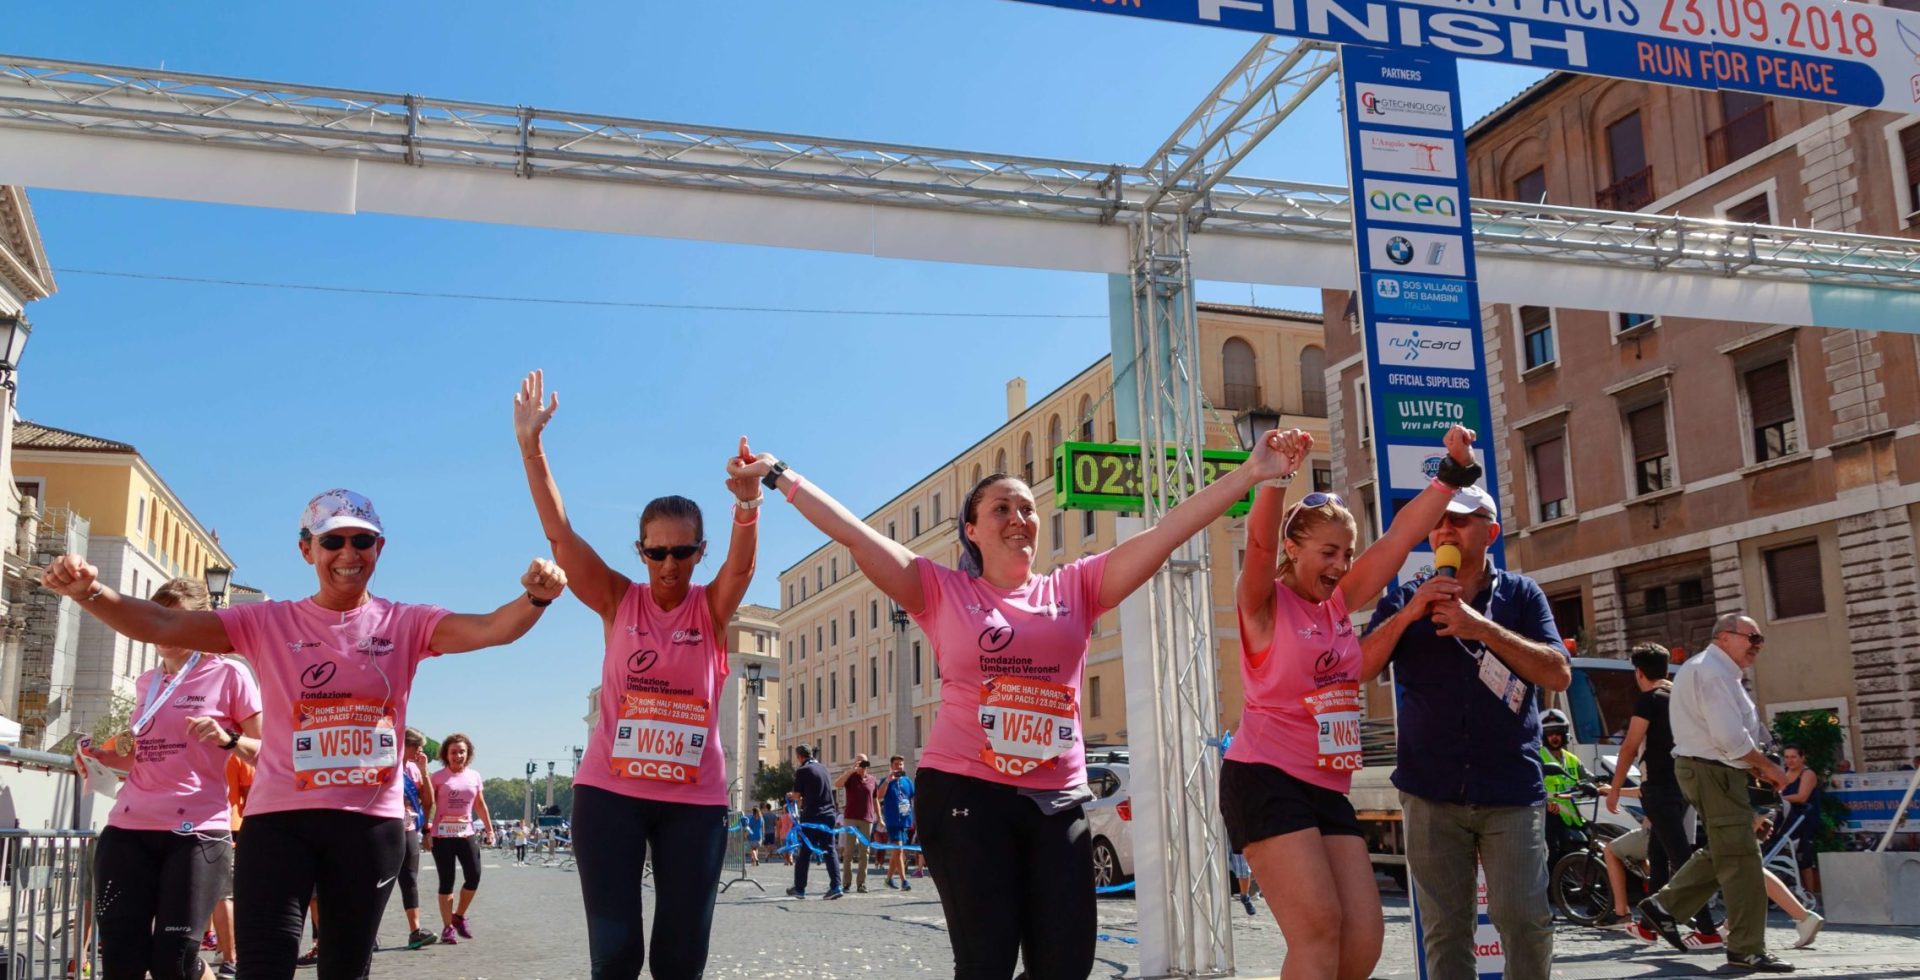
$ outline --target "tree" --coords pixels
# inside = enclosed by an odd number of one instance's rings
[[[521,819],[525,813],[527,783],[524,778],[496,778],[486,779],[483,783],[483,794],[490,812],[496,821]],[[557,774],[554,778],[554,804],[560,808],[562,816],[571,819],[572,779]],[[546,801],[545,778],[541,777],[534,781],[533,788],[536,815]]]
[[[1772,734],[1780,749],[1790,745],[1799,747],[1809,769],[1823,782],[1831,777],[1842,754],[1844,743],[1844,731],[1836,712],[1829,709],[1802,710],[1777,713],[1772,724]],[[1845,849],[1838,830],[1845,825],[1848,813],[1844,804],[1829,796],[1822,795],[1820,812],[1817,816],[1820,822],[1813,836],[1816,851],[1835,851]]]
[[[95,721],[88,732],[95,746],[101,746],[115,736],[128,732],[136,703],[134,699],[114,693],[110,698],[108,710]],[[79,732],[71,732],[48,751],[65,756],[72,756],[77,746]]]
[[[787,794],[793,790],[794,780],[794,767],[791,761],[784,761],[777,766],[760,769],[754,776],[751,791],[751,802],[779,802],[784,800]]]

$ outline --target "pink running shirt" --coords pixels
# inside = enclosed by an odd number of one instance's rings
[[[717,708],[729,666],[724,634],[711,624],[704,586],[691,586],[684,600],[670,612],[661,609],[651,597],[649,585],[633,583],[607,633],[597,720],[575,782],[627,796],[669,802],[725,806],[727,779],[718,730]]]
[[[1313,605],[1276,579],[1273,640],[1266,650],[1245,652],[1241,659],[1245,704],[1241,725],[1226,754],[1228,760],[1269,765],[1312,785],[1342,793],[1349,791],[1352,773],[1361,767],[1360,716],[1361,647],[1342,592],[1337,588],[1327,601]]]
[[[1108,554],[1104,552],[1058,567],[1045,575],[1034,574],[1019,588],[1003,591],[985,580],[920,557],[915,560],[927,604],[913,617],[929,637],[940,671],[942,703],[921,762],[938,770],[1031,789],[1059,789],[1086,784],[1084,742],[1081,736],[1079,697],[1083,670],[1094,621],[1107,611],[1097,602]]]
[[[435,771],[431,777],[434,790],[433,821],[430,828],[432,837],[461,838],[470,837],[483,829],[473,815],[475,801],[482,793],[483,779],[470,765],[458,774],[446,768]]]
[[[188,717],[208,716],[230,731],[239,731],[241,722],[261,713],[260,691],[250,672],[238,662],[202,653],[200,661],[181,680],[142,731],[135,733],[134,761],[114,802],[107,825],[127,830],[152,830],[222,832],[231,828],[225,772],[230,752],[188,734]],[[165,693],[169,678],[156,666],[136,679],[137,700],[131,718],[138,721],[156,695]]]
[[[408,698],[419,662],[436,654],[428,648],[435,627],[449,612],[437,606],[402,604],[371,596],[359,608],[345,612],[324,609],[308,599],[248,604],[216,610],[236,651],[245,657],[259,674],[264,702],[261,753],[245,816],[292,810],[334,809],[399,819],[403,813],[403,793],[398,773]]]

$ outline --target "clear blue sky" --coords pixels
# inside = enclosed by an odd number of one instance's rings
[[[310,594],[314,579],[294,547],[298,511],[312,493],[343,484],[373,497],[390,530],[377,593],[480,611],[516,595],[518,574],[544,548],[512,442],[509,399],[524,371],[541,366],[563,401],[547,445],[578,528],[611,561],[639,575],[630,547],[640,506],[657,494],[685,493],[725,520],[721,463],[740,433],[781,454],[862,514],[1002,422],[1006,379],[1022,375],[1036,396],[1062,383],[1107,351],[1103,278],[366,215],[348,217],[37,190],[31,196],[61,292],[29,309],[37,330],[23,362],[19,407],[27,419],[134,443],[235,556],[241,580],[285,599]],[[560,108],[705,124],[1100,161],[1141,162],[1252,43],[1251,36],[988,0],[587,4],[483,2],[456,4],[115,5],[111,16],[49,4],[10,9],[3,48],[16,54]],[[595,616],[569,598],[514,647],[428,662],[419,673],[410,721],[437,736],[463,729],[478,742],[477,769],[500,776],[584,742],[585,693],[598,679],[602,645]],[[377,297],[105,278],[82,270],[398,289],[699,304],[1050,314],[1024,321],[676,312]],[[1313,99],[1241,171],[1249,175],[1341,183],[1345,161],[1330,91]],[[823,539],[777,503],[763,521],[760,574],[748,599],[778,606],[776,574]],[[1469,121],[1521,90],[1537,73],[1469,63],[1463,72]],[[1210,282],[1201,298],[1311,309],[1317,292]]]

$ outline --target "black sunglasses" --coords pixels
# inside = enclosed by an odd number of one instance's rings
[[[358,533],[353,535],[333,534],[321,535],[313,539],[324,549],[330,551],[339,551],[349,543],[357,550],[371,550],[381,537],[371,533]]]
[[[1764,637],[1762,633],[1757,632],[1751,633],[1730,630],[1725,632],[1737,636],[1747,638],[1752,645],[1757,646],[1764,644]]]
[[[639,549],[641,554],[648,559],[655,561],[663,561],[670,557],[674,559],[683,561],[692,558],[705,545],[703,541],[694,544],[674,546],[644,547]]]

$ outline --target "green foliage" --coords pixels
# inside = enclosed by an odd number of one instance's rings
[[[791,761],[785,761],[777,766],[761,769],[754,776],[750,795],[753,802],[775,802],[783,800],[787,794],[793,790],[794,776],[794,767]]]
[[[438,761],[439,757],[440,742],[430,736],[425,739],[424,745],[422,750],[429,760]]]
[[[1827,709],[1780,712],[1772,723],[1772,735],[1782,752],[1789,745],[1799,746],[1809,767],[1823,782],[1832,776],[1844,749],[1844,730],[1835,711]],[[1847,809],[1837,800],[1823,795],[1819,817],[1821,825],[1814,835],[1815,851],[1837,851],[1845,849],[1838,832],[1847,819]]]
[[[123,695],[113,694],[110,699],[108,711],[96,720],[88,732],[95,746],[99,746],[115,736],[127,732],[130,726],[136,701]],[[71,755],[77,747],[79,732],[74,732],[67,735],[47,751],[62,755]]]
[[[496,777],[483,780],[483,794],[490,813],[496,821],[521,819],[525,814],[527,783],[524,778],[513,779]],[[554,801],[561,811],[561,815],[570,819],[572,796],[572,779],[562,775],[554,775]],[[546,800],[546,781],[543,775],[534,781],[533,788],[536,817]]]

